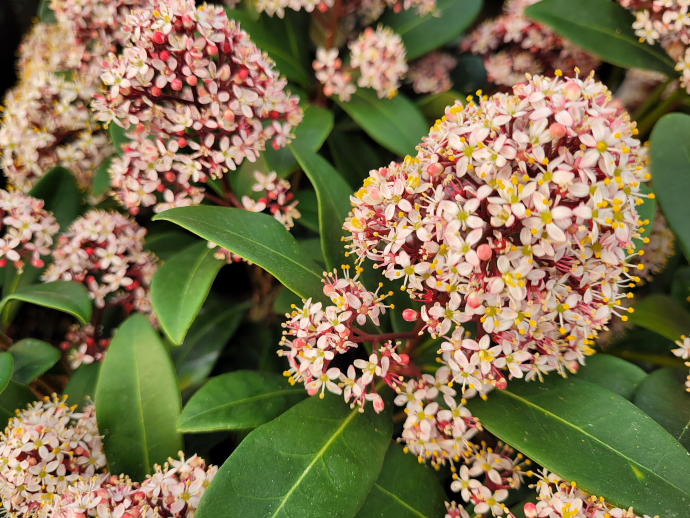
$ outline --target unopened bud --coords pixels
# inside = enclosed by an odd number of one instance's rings
[[[190,75],[186,77],[186,81],[188,85],[192,86],[196,86],[198,83],[198,79],[197,77],[193,75]]]
[[[552,136],[557,138],[561,138],[565,136],[566,134],[566,128],[563,124],[557,123],[552,123],[549,129]]]
[[[579,99],[581,94],[581,90],[580,86],[576,83],[571,81],[566,85],[565,90],[565,96],[568,100],[573,101]]]
[[[493,254],[493,250],[492,249],[488,244],[485,243],[480,245],[477,249],[477,254],[480,260],[483,261],[487,261],[491,258]]]
[[[153,36],[153,41],[158,44],[163,44],[165,41],[165,36],[162,32],[158,31],[156,31]]]
[[[156,97],[160,97],[162,94],[162,89],[156,86],[154,86],[151,88],[151,92],[152,96]]]
[[[537,518],[538,514],[537,513],[537,508],[535,504],[531,502],[524,504],[524,513],[526,517],[527,518]]]
[[[183,84],[182,82],[178,77],[171,82],[171,86],[172,90],[177,91],[178,91],[182,90],[183,86]]]
[[[404,310],[402,315],[404,320],[409,322],[413,322],[419,320],[420,314],[419,312],[413,309],[408,308]]]
[[[478,308],[481,304],[481,298],[475,293],[473,293],[467,296],[467,306],[474,309]]]
[[[426,170],[429,175],[433,177],[440,175],[444,170],[444,168],[441,164],[436,162],[429,165]]]

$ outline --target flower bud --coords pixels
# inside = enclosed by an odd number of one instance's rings
[[[481,304],[481,299],[479,295],[475,293],[473,293],[467,296],[467,305],[471,308],[475,309],[479,307]]]
[[[182,82],[178,77],[171,82],[171,86],[172,90],[177,91],[178,91],[182,90],[183,86],[183,84]]]
[[[444,170],[444,168],[440,163],[436,162],[429,165],[426,170],[429,175],[433,177],[440,175]]]
[[[412,322],[419,320],[420,314],[419,312],[413,309],[409,308],[403,311],[403,318],[405,321]]]
[[[566,128],[563,124],[557,123],[553,123],[549,128],[551,135],[557,138],[561,138],[565,136],[566,134]]]
[[[535,504],[531,502],[530,502],[524,505],[524,513],[526,517],[527,518],[537,518],[538,514],[537,513],[537,508]]]
[[[487,261],[491,258],[493,254],[493,250],[492,249],[488,244],[485,243],[480,245],[477,249],[477,254],[480,260],[483,261]]]
[[[565,88],[565,95],[568,100],[574,101],[580,98],[581,92],[581,88],[577,83],[573,82],[569,82]]]
[[[156,31],[153,36],[153,41],[158,44],[163,44],[165,41],[165,36],[162,32],[158,31]]]

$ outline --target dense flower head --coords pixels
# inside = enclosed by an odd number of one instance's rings
[[[432,52],[411,64],[407,76],[407,82],[411,83],[415,92],[420,94],[427,93],[435,94],[442,93],[450,89],[453,84],[449,74],[457,66],[457,61],[451,54],[443,52]]]
[[[644,281],[650,281],[653,276],[661,272],[667,264],[669,257],[673,255],[675,246],[675,240],[673,232],[668,227],[666,221],[661,212],[657,210],[652,225],[651,231],[644,241],[643,249],[640,251],[639,256],[635,262],[643,265],[643,269],[638,275]],[[644,224],[650,224],[648,220]]]
[[[34,267],[41,268],[44,264],[43,257],[49,255],[54,236],[59,230],[59,225],[51,212],[45,211],[43,201],[24,194],[18,191],[10,191],[0,190],[0,231],[2,235],[0,239],[0,267],[4,267],[9,260],[20,272],[28,260]]]
[[[401,37],[388,27],[379,26],[376,30],[370,27],[364,30],[357,39],[349,44],[351,54],[350,65],[353,69],[358,69],[360,74],[357,83],[359,87],[366,87],[374,89],[379,97],[394,97],[408,69],[406,61],[406,51]]]
[[[26,409],[17,412],[17,416],[10,419],[7,427],[0,437],[0,497],[5,512],[12,516],[33,516],[51,510],[57,496],[83,477],[102,479],[101,472],[105,469],[106,461],[97,425],[94,406],[89,404],[80,412],[66,404],[66,398],[54,397],[32,404]]]
[[[641,202],[640,182],[649,179],[629,116],[613,107],[608,90],[593,79],[534,77],[514,87],[513,94],[499,94],[462,106],[458,101],[434,127],[418,148],[418,156],[374,171],[352,199],[354,209],[344,228],[351,232],[349,249],[360,261],[371,260],[391,280],[402,279],[409,296],[424,303],[420,312],[410,311],[406,318],[423,322],[423,329],[446,340],[441,345],[442,364],[449,366],[452,382],[483,391],[486,386],[506,387],[506,376],[531,379],[550,371],[575,371],[584,360],[595,335],[619,309],[622,288],[640,279],[630,271],[639,221],[635,206]],[[465,337],[460,326],[472,320],[480,327],[475,339]]]
[[[461,43],[462,49],[483,57],[489,80],[498,85],[511,87],[522,79],[526,73],[552,75],[556,69],[560,69],[571,75],[578,68],[585,74],[598,67],[600,61],[558,36],[549,28],[533,21],[524,15],[524,9],[540,0],[509,0],[505,6],[503,15],[495,19],[485,22]]]
[[[156,268],[156,257],[151,253],[144,250],[144,237],[147,231],[132,220],[118,213],[94,209],[74,221],[67,231],[59,236],[57,246],[52,252],[53,262],[45,272],[43,279],[48,282],[59,280],[72,280],[84,283],[88,289],[98,308],[120,305],[129,313],[134,310],[148,314],[152,311],[149,295],[149,286]]]
[[[303,119],[297,98],[284,91],[287,81],[278,75],[270,58],[259,50],[235,21],[229,20],[221,7],[206,5],[197,8],[191,0],[156,2],[152,8],[132,11],[121,29],[130,36],[121,56],[110,54],[103,63],[104,71],[102,79],[110,90],[95,100],[99,120],[122,125],[134,141],[124,148],[124,157],[115,159],[112,166],[112,174],[121,199],[132,212],[157,203],[156,192],[161,193],[167,207],[199,203],[204,188],[193,184],[220,177],[229,169],[233,170],[246,159],[253,163],[269,141],[275,150],[285,146],[292,137],[291,130]]]

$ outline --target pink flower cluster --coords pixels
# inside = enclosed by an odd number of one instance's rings
[[[352,77],[358,73],[357,86],[375,89],[379,98],[395,96],[408,69],[405,57],[406,51],[400,36],[387,27],[380,26],[375,30],[368,26],[349,46],[351,52],[349,65],[343,69],[341,61],[338,57],[338,48],[327,49],[320,47],[317,51],[317,58],[313,63],[317,78],[324,86],[324,92],[327,96],[338,95],[341,101],[348,101],[357,88],[352,84]]]
[[[234,170],[245,158],[253,163],[269,141],[275,149],[285,146],[292,137],[291,130],[302,120],[302,111],[297,104],[298,99],[285,92],[286,80],[278,76],[272,61],[256,47],[234,21],[229,21],[222,7],[208,5],[197,8],[191,0],[158,1],[152,8],[136,11],[128,16],[121,30],[130,36],[121,56],[110,55],[103,63],[105,71],[101,77],[110,90],[94,102],[100,120],[125,126],[133,140],[124,148],[124,157],[114,159],[112,173],[119,198],[135,214],[140,206],[156,205],[156,193],[162,193],[166,208],[199,203],[203,188],[192,184],[220,177],[229,169]]]
[[[414,8],[420,16],[430,13],[436,8],[436,0],[344,0],[341,5],[342,14],[346,16],[355,16],[361,19],[366,23],[371,23],[381,16],[386,7],[391,7],[397,12]],[[280,18],[284,17],[287,8],[297,11],[304,10],[311,13],[315,9],[322,13],[328,12],[334,5],[334,0],[254,0],[253,5],[257,12],[265,12],[270,16],[276,15]],[[224,0],[224,4],[234,9],[240,0]]]
[[[497,85],[511,87],[522,80],[526,73],[551,75],[560,68],[568,74],[573,74],[578,67],[583,74],[587,74],[599,66],[599,61],[560,37],[547,27],[532,21],[524,15],[524,9],[540,0],[509,0],[506,4],[502,16],[484,23],[461,44],[462,49],[483,57],[489,80]]]
[[[442,93],[450,89],[453,84],[449,74],[457,66],[457,60],[450,54],[445,52],[435,51],[419,59],[410,65],[409,71],[407,75],[407,82],[412,84],[413,88],[416,93],[423,94],[427,93],[434,94]]]
[[[259,171],[254,171],[254,177],[256,181],[251,190],[262,195],[256,202],[248,196],[243,196],[242,203],[245,209],[254,212],[262,212],[267,209],[275,219],[285,226],[288,230],[294,226],[294,220],[302,216],[296,207],[299,202],[294,199],[294,195],[290,190],[291,187],[290,182],[284,179],[279,179],[274,171],[268,174],[264,174]]]
[[[43,257],[49,255],[54,236],[59,230],[59,225],[52,214],[43,208],[45,202],[16,191],[10,191],[0,190],[0,230],[4,234],[0,239],[0,267],[4,267],[9,261],[21,272],[27,260],[38,269],[44,265]]]

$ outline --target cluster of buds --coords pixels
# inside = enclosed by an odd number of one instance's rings
[[[462,49],[482,57],[490,80],[496,85],[510,87],[522,80],[526,73],[552,75],[557,69],[564,70],[568,75],[578,71],[577,66],[585,74],[598,67],[601,62],[555,34],[550,28],[534,22],[525,16],[524,9],[540,0],[510,0],[506,3],[504,14],[496,19],[485,22],[460,45]]]
[[[45,266],[42,257],[49,255],[54,236],[59,230],[59,225],[52,214],[43,208],[45,202],[16,191],[10,191],[0,190],[0,231],[4,232],[0,240],[0,267],[6,266],[9,260],[21,273],[27,259],[36,269]]]
[[[370,27],[366,28],[357,39],[349,43],[350,53],[349,65],[343,67],[336,48],[327,49],[320,47],[317,51],[317,57],[313,64],[317,78],[324,87],[324,94],[328,96],[338,95],[341,101],[348,101],[357,89],[352,82],[353,76],[358,74],[357,86],[375,89],[379,98],[395,96],[408,69],[405,57],[406,51],[400,36],[387,27],[380,26],[375,30]]]
[[[103,327],[92,324],[83,325],[79,324],[73,324],[69,329],[64,340],[60,345],[61,350],[69,352],[67,358],[72,369],[75,369],[83,363],[88,364],[102,361],[112,338],[102,338]]]
[[[223,176],[229,169],[234,170],[245,159],[254,162],[269,141],[276,150],[290,142],[292,128],[302,120],[302,111],[297,98],[284,91],[287,81],[278,75],[270,58],[258,49],[234,21],[230,21],[221,7],[209,5],[197,8],[192,0],[157,1],[152,8],[135,11],[126,18],[121,30],[130,36],[121,56],[110,54],[103,64],[105,70],[101,77],[110,90],[94,102],[99,120],[122,125],[134,140],[124,148],[124,157],[114,159],[111,173],[120,198],[134,214],[140,206],[157,205],[156,193],[162,194],[166,208],[199,203],[204,188],[192,185]]]
[[[33,404],[10,420],[6,430],[0,436],[0,496],[4,510],[10,516],[48,516],[56,497],[83,477],[99,477],[106,464],[93,405],[88,405],[79,413],[75,412],[75,407],[67,407],[64,398],[52,397]]]
[[[442,93],[450,89],[453,84],[449,74],[457,66],[457,61],[451,54],[436,51],[429,54],[423,57],[411,64],[407,76],[407,82],[411,83],[415,92],[421,94],[437,94]]]

